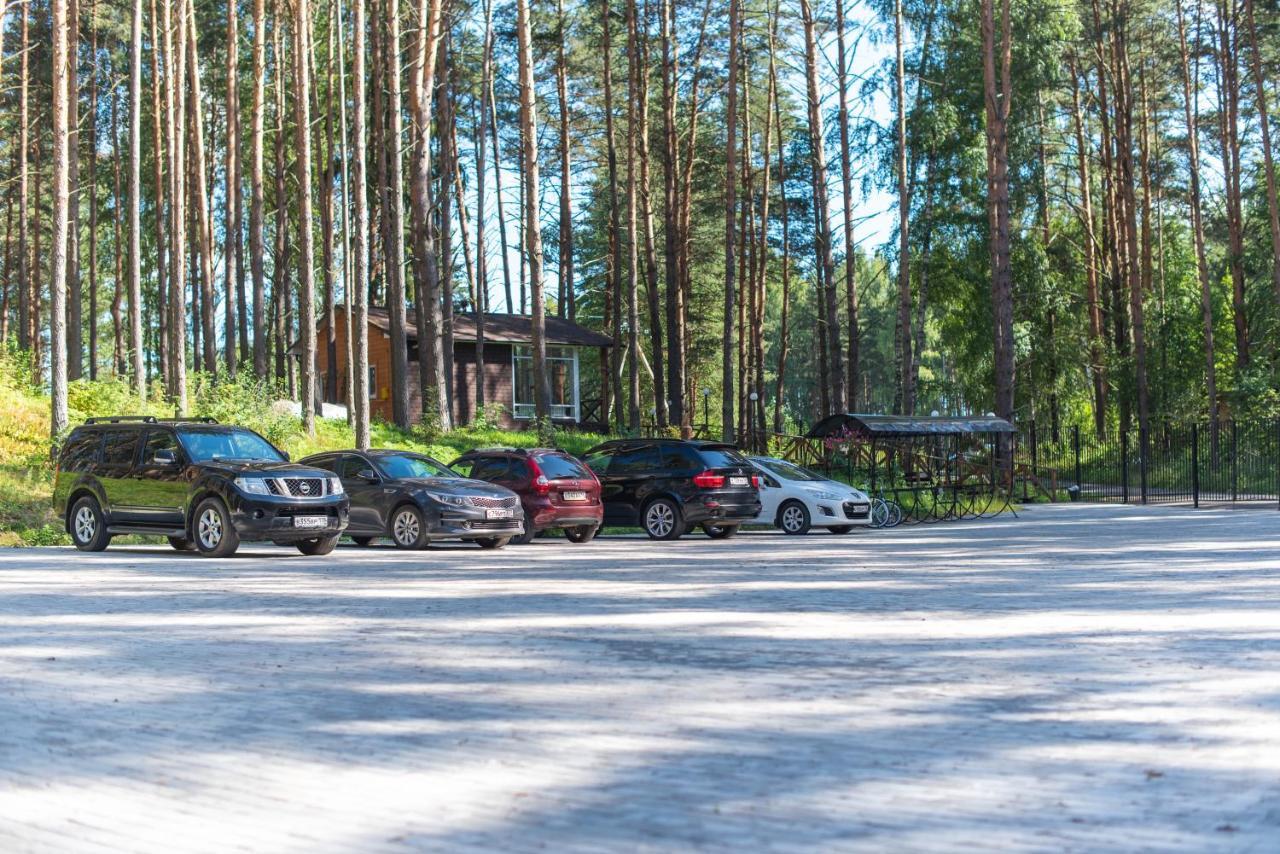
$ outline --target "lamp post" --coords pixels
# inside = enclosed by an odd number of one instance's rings
[[[748,448],[752,450],[758,450],[758,444],[756,440],[756,426],[754,422],[755,410],[755,403],[759,400],[759,396],[756,391],[752,391],[749,395],[750,404],[747,417],[748,425]]]

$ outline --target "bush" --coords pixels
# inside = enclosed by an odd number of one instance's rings
[[[196,390],[191,410],[193,416],[211,417],[222,423],[236,424],[253,429],[278,446],[285,445],[300,432],[301,420],[292,403],[277,400],[277,388],[270,382],[259,380],[246,373],[233,380],[223,379],[215,384],[204,376],[197,376],[194,385]]]

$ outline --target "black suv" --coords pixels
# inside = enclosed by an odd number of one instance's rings
[[[652,539],[676,539],[698,524],[708,535],[716,539],[732,536],[741,524],[749,522],[761,512],[757,472],[731,443],[666,439],[625,439],[606,442],[587,451],[585,460],[601,481],[606,525],[641,526]]]
[[[165,535],[175,550],[196,550],[209,557],[225,557],[234,553],[242,539],[295,545],[305,555],[321,555],[332,551],[348,521],[348,500],[338,479],[325,470],[288,463],[288,456],[251,429],[220,425],[212,419],[161,419],[145,416],[92,418],[73,430],[60,450],[52,501],[76,547],[87,552],[104,550],[114,534]]]

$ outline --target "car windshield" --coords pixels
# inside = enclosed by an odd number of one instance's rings
[[[438,477],[455,478],[461,476],[437,460],[422,456],[405,454],[395,454],[376,457],[376,463],[386,478],[429,478]]]
[[[233,428],[216,430],[205,429],[197,430],[178,430],[177,434],[185,451],[194,462],[201,462],[226,459],[283,462],[284,456],[265,439],[250,430]]]
[[[824,482],[829,479],[789,462],[774,460],[755,460],[757,464],[771,473],[785,480],[797,481]]]

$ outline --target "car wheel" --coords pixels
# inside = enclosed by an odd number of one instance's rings
[[[580,544],[590,542],[599,530],[597,526],[587,525],[568,528],[565,531],[566,538],[571,542]]]
[[[174,550],[182,552],[190,552],[196,550],[196,546],[193,541],[185,537],[176,537],[172,536],[167,538],[170,545]]]
[[[488,550],[501,549],[511,541],[512,537],[498,537],[494,538],[478,538],[473,541],[482,548]]]
[[[806,507],[800,501],[788,501],[781,507],[778,517],[778,525],[786,534],[801,535],[805,534],[810,530],[811,524],[810,514]]]
[[[105,550],[112,536],[107,533],[105,519],[97,500],[91,496],[84,496],[75,503],[71,510],[69,526],[73,542],[78,550],[94,552]]]
[[[351,538],[354,544],[361,547],[367,547],[372,543],[373,537],[363,536],[353,536]]]
[[[707,536],[713,539],[726,539],[730,538],[736,534],[738,529],[738,525],[716,525],[704,524],[702,527]]]
[[[510,539],[511,542],[518,545],[526,545],[532,542],[538,533],[529,523],[526,515],[524,531],[520,534],[515,536]]]
[[[842,525],[838,526],[833,526],[829,527],[829,531],[834,534],[846,534],[851,532],[854,526]]]
[[[339,535],[334,535],[300,541],[295,544],[302,555],[313,556],[327,555],[335,549],[339,539]]]
[[[196,510],[194,522],[196,548],[203,556],[219,558],[232,556],[238,548],[239,539],[224,503],[215,496],[201,501]]]
[[[390,536],[397,548],[408,550],[415,550],[425,548],[428,542],[426,535],[426,528],[421,511],[417,507],[410,505],[405,505],[398,508],[393,512],[390,524]]]
[[[679,510],[671,500],[663,498],[652,500],[645,508],[641,519],[644,530],[652,540],[676,540],[684,533],[682,526]]]

